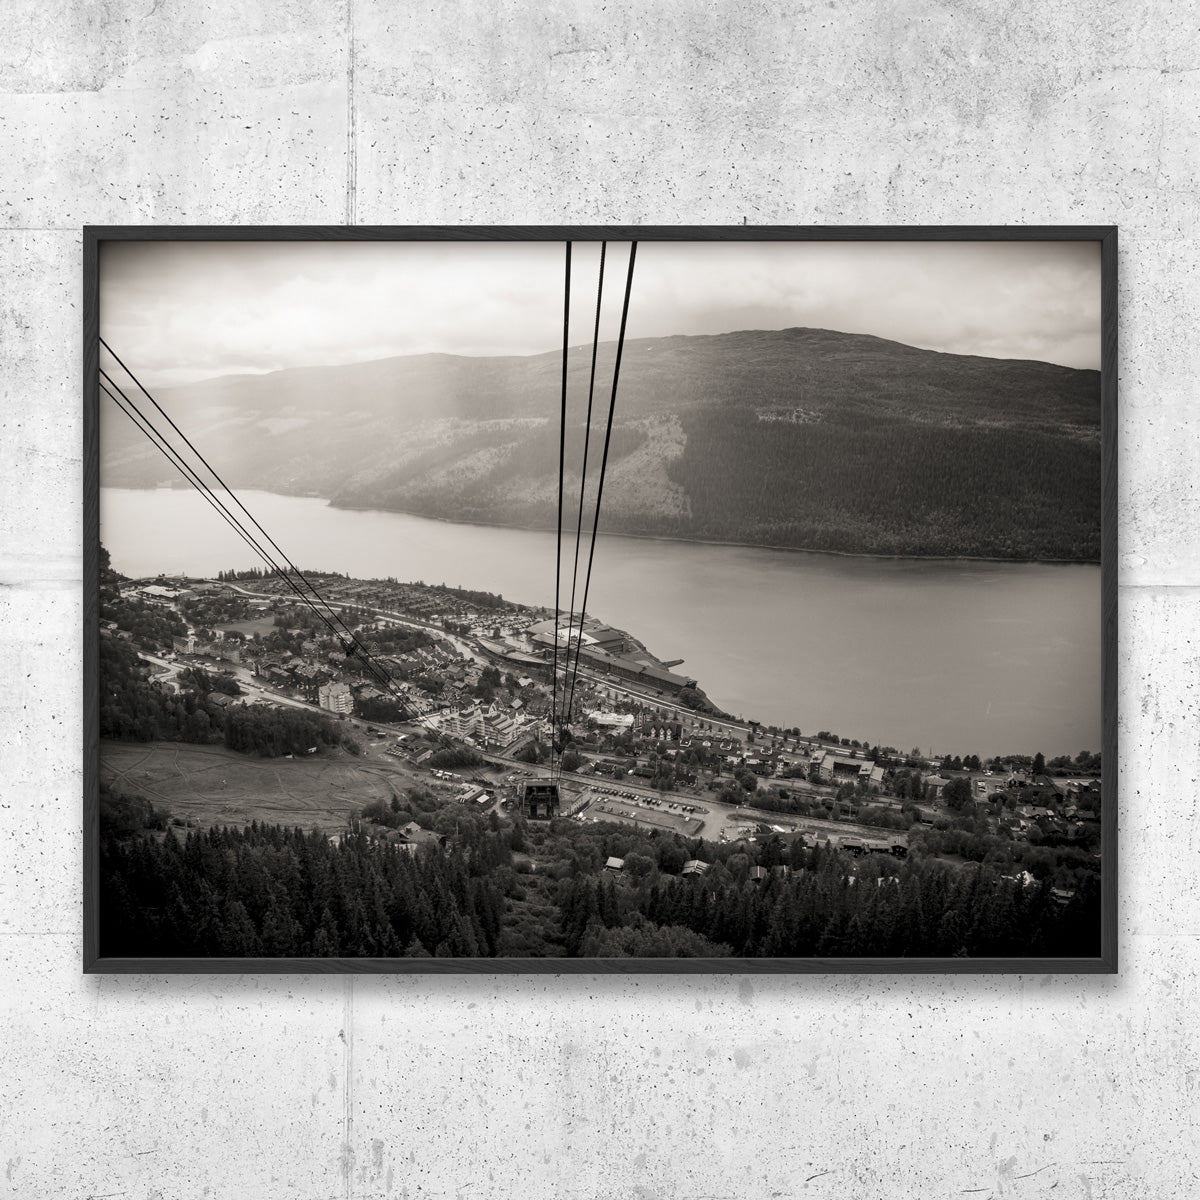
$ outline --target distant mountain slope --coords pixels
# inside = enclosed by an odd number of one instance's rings
[[[1099,374],[1042,363],[940,354],[869,336],[808,329],[633,340],[625,350],[605,491],[603,528],[608,531],[854,552],[1092,560],[1099,558]],[[164,393],[161,400],[233,486],[326,496],[339,505],[394,509],[455,520],[553,527],[556,511],[560,355],[552,353],[525,357],[485,358],[427,355],[219,379]],[[104,414],[104,483],[117,487],[173,482],[169,467],[119,414]],[[591,347],[571,356],[568,490],[577,504],[582,420]],[[597,378],[597,413],[591,462],[598,463],[613,358],[610,345]]]

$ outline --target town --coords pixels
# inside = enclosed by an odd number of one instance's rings
[[[460,588],[311,574],[341,624],[326,629],[280,578],[252,572],[222,572],[217,578],[122,581],[103,612],[105,635],[135,642],[159,689],[175,690],[182,672],[210,671],[216,683],[206,700],[220,708],[287,706],[322,711],[355,731],[363,758],[405,767],[442,795],[503,814],[520,807],[524,780],[556,778],[561,793],[557,815],[582,823],[606,823],[728,844],[778,837],[825,844],[855,856],[876,852],[903,858],[914,835],[951,861],[968,861],[995,838],[1044,850],[1045,863],[1062,847],[1099,861],[1100,758],[1087,752],[1046,762],[1040,754],[980,760],[977,756],[933,758],[836,737],[733,719],[710,704],[695,680],[660,662],[632,636],[590,617],[569,626],[564,616]],[[579,653],[571,721],[572,737],[557,772],[549,754],[552,659],[557,638],[561,665],[568,645]],[[344,630],[369,648],[374,673]]]

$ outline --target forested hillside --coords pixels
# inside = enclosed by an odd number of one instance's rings
[[[718,847],[673,836],[650,837],[613,827],[584,831],[564,821],[545,831],[484,824],[465,813],[425,819],[454,831],[446,849],[410,850],[358,830],[333,843],[321,834],[258,824],[190,833],[181,842],[158,811],[135,799],[102,797],[102,814],[109,812],[101,847],[101,948],[105,955],[677,957],[768,956],[1088,956],[1098,954],[1099,890],[1095,871],[1060,869],[1037,884],[1024,884],[1000,862],[956,868],[929,856],[899,862],[884,854],[857,860],[834,850],[771,842]],[[706,877],[683,877],[679,871],[698,852],[716,860]],[[600,869],[607,853],[624,852],[625,872],[619,878]],[[1052,892],[1053,878],[1071,885],[1066,903]],[[754,865],[772,871],[764,883],[749,877]],[[130,832],[139,817],[148,832]],[[538,855],[535,872],[526,848]]]
[[[457,956],[495,955],[502,911],[499,891],[492,882],[468,876],[462,857],[415,856],[357,835],[334,847],[322,834],[255,824],[243,829],[214,828],[203,834],[189,833],[181,843],[169,829],[164,840],[145,836],[127,844],[108,838],[101,844],[101,950],[106,955],[253,956],[390,956],[439,953]]]
[[[689,452],[670,466],[669,474],[692,498],[687,533],[693,537],[860,553],[1092,560],[1099,557],[1098,502],[1100,482],[1098,454],[1082,453],[1078,440],[1017,429],[1003,433],[976,427],[922,427],[889,417],[863,421],[843,412],[817,424],[763,423],[751,413],[704,410],[684,420]]]
[[[607,531],[854,552],[1091,560],[1099,558],[1099,374],[1045,363],[942,354],[871,337],[815,328],[634,340],[625,349],[606,481],[603,526]],[[447,519],[552,528],[557,505],[560,356],[470,359],[437,354],[214,380],[163,394],[164,405],[194,435],[231,485],[328,497],[339,505],[400,510]],[[104,483],[140,487],[176,482],[171,469],[121,416],[104,410]],[[571,356],[567,489],[577,500],[590,355]],[[592,464],[597,465],[614,347],[602,347]]]

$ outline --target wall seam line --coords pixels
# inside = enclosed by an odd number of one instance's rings
[[[356,224],[357,192],[356,115],[356,53],[354,11],[354,0],[347,0],[348,50],[347,95],[347,189],[345,219],[347,226]]]

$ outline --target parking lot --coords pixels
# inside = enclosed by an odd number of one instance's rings
[[[574,816],[582,822],[615,821],[694,836],[703,828],[702,811],[698,806],[679,800],[670,800],[664,797],[652,797],[621,789],[592,786],[585,796],[586,802]]]

